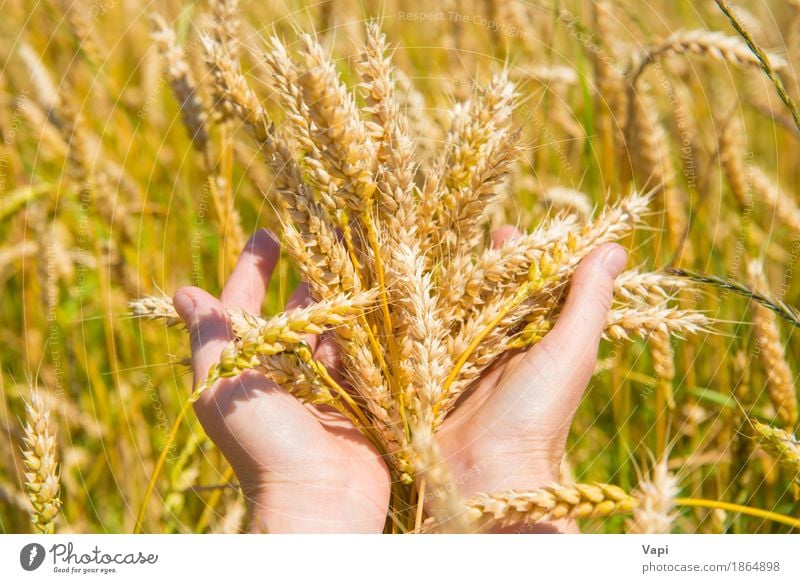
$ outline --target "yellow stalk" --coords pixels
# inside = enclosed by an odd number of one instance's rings
[[[492,319],[488,325],[477,335],[473,339],[465,350],[458,359],[443,385],[442,395],[446,397],[452,384],[458,376],[461,370],[469,358],[475,350],[485,338],[510,312],[521,304],[527,297],[531,288],[531,282],[527,281],[519,287],[515,294],[502,308],[496,317]],[[433,409],[434,416],[437,414],[444,400],[440,400],[438,403],[434,404]]]
[[[375,336],[372,328],[363,312],[359,312],[358,317],[361,324],[365,329],[371,349],[386,379],[390,379],[389,370],[384,358],[382,349]],[[339,221],[339,225],[342,230],[346,248],[349,256],[356,272],[360,276],[362,275],[360,262],[359,262],[352,239],[352,234],[347,215],[343,214]]]
[[[414,525],[414,532],[419,532],[422,524],[424,505],[424,499],[426,487],[426,482],[425,478],[420,479],[419,493],[418,491],[416,513]]]
[[[385,275],[381,255],[380,247],[372,217],[371,211],[373,207],[373,202],[371,198],[362,216],[366,229],[368,240],[375,259],[375,271],[378,285],[383,316],[383,325],[391,360],[395,367],[399,362],[399,353],[394,338],[394,331],[389,310],[388,297],[385,281]],[[402,395],[397,385],[397,381],[391,373],[388,378],[393,395],[396,400],[406,436],[410,437],[409,427]]]
[[[656,459],[662,459],[666,451],[667,444],[666,444],[668,405],[669,397],[668,392],[671,387],[670,382],[660,378],[656,390]]]
[[[220,220],[220,234],[223,239],[223,262],[218,263],[220,271],[220,281],[225,281],[227,275],[233,268],[241,251],[242,241],[236,240],[237,226],[232,223],[233,194],[232,190],[233,170],[233,161],[232,132],[229,124],[221,124],[221,144],[220,175],[224,182],[224,189],[222,193],[217,192],[217,184],[214,185],[214,191],[219,198],[218,203],[218,216]]]
[[[185,417],[189,409],[199,396],[201,391],[198,390],[185,402],[174,422],[166,441],[162,449],[150,479],[141,505],[138,513],[135,525],[133,530],[133,534],[141,533],[144,518],[150,498],[155,488],[156,481],[162,470],[167,457],[175,441],[179,428]]]
[[[210,496],[204,509],[195,527],[195,533],[202,533],[205,529],[209,522],[211,514],[216,507],[225,489],[225,487],[232,478],[234,474],[232,466],[228,465],[221,478],[223,487],[215,489]]]
[[[301,344],[293,352],[320,377],[331,390],[349,406],[355,418],[350,418],[356,427],[363,428],[366,432],[369,428],[370,424],[361,409],[349,393],[334,380],[328,372],[325,366],[313,358],[310,349],[307,345]],[[349,417],[344,411],[341,411]]]
[[[766,510],[751,507],[733,503],[713,500],[689,498],[677,498],[675,502],[677,506],[697,507],[726,510],[751,516],[771,520],[800,530],[800,519]]]

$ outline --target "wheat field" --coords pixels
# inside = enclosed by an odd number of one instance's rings
[[[0,279],[2,283],[0,362],[0,533],[231,533],[248,531],[248,507],[235,474],[190,407],[214,382],[252,372],[274,380],[305,405],[329,407],[354,425],[384,459],[393,483],[384,532],[473,532],[563,518],[577,518],[583,533],[785,533],[800,530],[800,453],[797,388],[800,286],[795,275],[800,249],[800,147],[800,1],[464,0],[319,1],[5,0],[0,4]],[[592,379],[572,424],[558,482],[525,490],[486,491],[464,499],[458,494],[461,477],[442,454],[441,430],[494,360],[539,344],[558,320],[571,275],[590,251],[615,240],[628,251]],[[171,297],[178,288],[192,284],[218,296],[252,234],[264,227],[277,234],[281,252],[260,313],[230,312],[233,335],[206,377],[193,384],[188,337]],[[313,356],[306,336],[326,333],[342,359],[345,383]],[[287,313],[282,308],[301,280],[316,303]],[[519,236],[493,246],[491,233],[506,224],[515,226]]]

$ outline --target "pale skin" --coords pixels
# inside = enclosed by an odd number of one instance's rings
[[[252,509],[251,530],[288,533],[331,532],[382,533],[389,504],[391,479],[386,464],[376,450],[345,417],[329,407],[305,406],[279,386],[256,372],[248,371],[237,377],[219,381],[202,394],[194,409],[206,432],[230,462]],[[621,246],[609,243],[593,251],[577,267],[564,308],[554,328],[531,350],[506,355],[491,366],[445,421],[437,435],[442,454],[451,469],[462,496],[505,488],[529,489],[557,479],[571,421],[592,376],[602,332],[612,299],[614,278],[623,270],[628,257]],[[279,252],[279,244],[271,233],[259,230],[248,242],[219,299],[196,287],[183,287],[176,292],[173,303],[190,332],[195,385],[202,382],[232,335],[225,308],[259,313]],[[308,338],[315,355],[340,381],[339,362],[333,344],[325,336]],[[310,302],[307,287],[301,284],[286,303],[287,311]],[[537,525],[537,532],[577,532],[574,522]],[[493,232],[493,244],[497,245],[517,234],[511,226]]]

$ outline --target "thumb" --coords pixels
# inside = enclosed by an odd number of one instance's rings
[[[219,360],[222,350],[226,345],[231,337],[231,333],[225,308],[218,300],[203,290],[196,287],[187,286],[177,290],[173,298],[174,307],[184,322],[190,334],[194,383],[195,387],[206,379],[211,365]]]
[[[568,297],[555,325],[539,344],[533,352],[542,351],[570,363],[574,370],[585,382],[580,391],[584,390],[594,369],[600,340],[604,330],[613,298],[614,281],[624,268],[627,261],[627,253],[620,245],[612,243],[601,246],[581,261],[572,278]]]

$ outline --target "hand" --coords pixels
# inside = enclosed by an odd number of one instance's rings
[[[553,329],[535,346],[526,352],[506,356],[496,361],[475,384],[442,425],[438,437],[443,456],[459,486],[460,494],[466,498],[477,493],[501,489],[530,489],[557,480],[571,422],[593,373],[600,341],[612,300],[614,279],[624,269],[627,259],[626,251],[617,244],[607,244],[595,250],[580,263],[572,279],[566,303]],[[578,531],[572,521],[537,526],[537,532]],[[505,227],[492,235],[496,245],[516,233],[512,227]]]
[[[390,475],[377,452],[349,421],[330,408],[303,406],[289,394],[257,373],[247,372],[235,378],[220,381],[205,392],[195,407],[199,420],[232,465],[253,510],[253,525],[256,530],[268,525],[272,532],[346,531],[381,532],[388,505]],[[531,351],[498,359],[443,425],[438,437],[445,459],[449,463],[464,496],[504,488],[530,488],[556,479],[571,420],[593,372],[599,341],[611,301],[614,279],[624,267],[627,255],[619,245],[606,245],[587,256],[575,272],[567,302],[554,329]],[[250,240],[222,294],[222,303],[198,288],[181,288],[173,301],[191,333],[195,383],[202,382],[231,335],[224,307],[258,312],[278,255],[277,242],[263,230]],[[338,367],[333,346],[324,339],[310,339],[316,356],[335,376]],[[300,286],[286,305],[287,310],[310,302],[305,286]],[[574,524],[561,523],[550,528],[574,531]],[[507,230],[495,236],[496,243],[513,234]]]
[[[376,450],[345,417],[330,407],[305,406],[279,386],[254,371],[247,371],[235,378],[221,380],[205,391],[195,405],[195,411],[204,429],[232,465],[251,510],[251,530],[277,532],[382,532],[389,505],[390,477],[386,466]],[[197,287],[183,287],[174,294],[174,305],[190,332],[195,386],[205,380],[210,366],[217,360],[232,335],[225,308],[258,313],[279,255],[279,245],[269,232],[261,230],[250,239],[222,293],[220,301]],[[335,377],[339,366],[333,344],[323,334],[323,338],[308,338],[315,355]],[[307,287],[301,284],[287,302],[286,310],[310,303]]]

